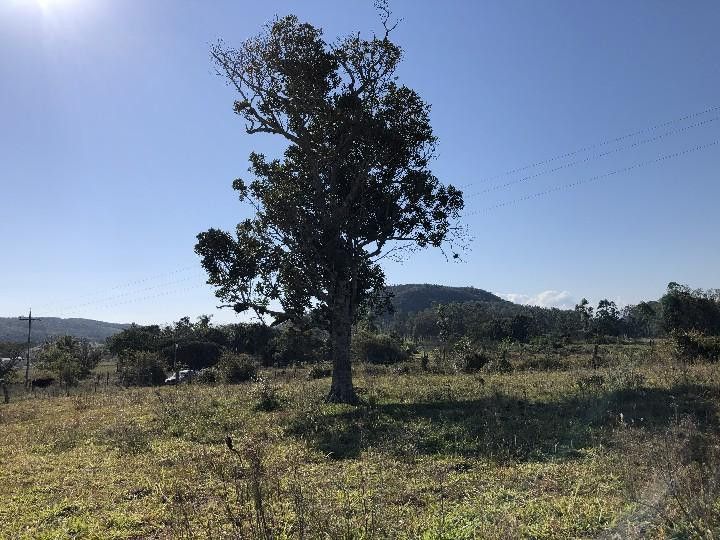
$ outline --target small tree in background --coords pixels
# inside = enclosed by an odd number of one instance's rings
[[[121,353],[120,367],[120,377],[123,385],[128,386],[132,385],[141,386],[154,386],[162,384],[166,378],[165,367],[162,361],[156,352],[126,350]]]
[[[38,356],[38,367],[54,374],[59,381],[67,387],[75,385],[80,380],[88,376],[93,368],[98,364],[101,354],[99,350],[91,346],[87,340],[79,340],[71,336],[63,336],[54,341],[43,346]]]
[[[0,358],[4,358],[6,360],[0,360],[0,380],[3,380],[8,383],[13,382],[17,376],[16,368],[21,363],[24,345],[19,343],[9,342],[0,342]]]
[[[579,304],[575,305],[574,309],[578,316],[582,330],[587,335],[590,331],[593,315],[593,308],[589,305],[589,301],[584,297]]]
[[[607,336],[616,336],[620,334],[622,322],[620,316],[620,312],[615,302],[603,298],[598,304],[595,314],[595,318],[593,322],[593,326],[597,334]]]

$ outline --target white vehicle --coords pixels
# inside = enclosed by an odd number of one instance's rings
[[[181,383],[185,381],[189,381],[196,373],[196,370],[185,369],[178,372],[179,376],[179,382]],[[176,373],[173,373],[171,376],[165,379],[165,384],[173,385],[177,383],[176,377]]]

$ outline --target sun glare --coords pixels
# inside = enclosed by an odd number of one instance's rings
[[[63,6],[73,3],[73,0],[32,0],[44,11],[48,11]]]

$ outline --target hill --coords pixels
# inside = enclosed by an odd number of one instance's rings
[[[45,317],[32,325],[32,343],[41,343],[52,337],[64,335],[71,335],[97,342],[103,341],[108,337],[117,333],[128,327],[128,324],[113,323],[81,318],[71,318],[65,319],[54,317]],[[0,319],[0,341],[6,341],[23,342],[27,340],[27,322],[15,318],[5,317]]]
[[[392,300],[396,314],[406,314],[415,313],[431,307],[435,304],[441,304],[475,302],[501,303],[511,305],[512,303],[484,290],[472,287],[457,287],[429,284],[406,284],[387,287],[395,295]]]

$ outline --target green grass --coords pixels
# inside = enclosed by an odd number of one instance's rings
[[[563,359],[569,369],[546,371],[516,371],[506,374],[452,375],[420,373],[414,364],[404,375],[393,368],[357,369],[356,382],[365,404],[357,408],[322,403],[329,379],[307,380],[305,370],[269,370],[265,374],[279,392],[281,408],[268,412],[257,411],[257,392],[251,384],[125,390],[87,384],[68,397],[37,394],[0,408],[0,538],[385,538],[588,538],[616,529],[642,508],[662,481],[663,459],[676,459],[679,426],[691,422],[695,439],[717,441],[720,368],[714,365],[681,366],[639,364],[588,370],[580,352]],[[678,497],[663,497],[652,525],[641,534],[647,538],[692,537],[695,516]],[[702,526],[717,527],[712,509],[707,510]],[[233,451],[226,446],[225,436],[231,436]]]

